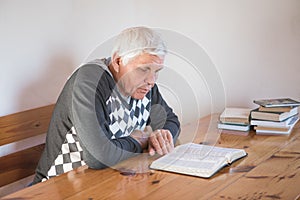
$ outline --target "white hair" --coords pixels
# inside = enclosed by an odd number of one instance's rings
[[[112,51],[112,57],[115,53],[122,58],[123,65],[126,65],[130,60],[139,55],[143,53],[146,53],[157,56],[162,57],[167,53],[166,45],[160,36],[157,32],[149,28],[143,27],[135,27],[129,28],[123,31],[116,37],[114,45]]]

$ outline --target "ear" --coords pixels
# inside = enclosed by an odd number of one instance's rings
[[[120,66],[121,62],[121,57],[116,53],[114,53],[112,57],[112,64],[114,71],[118,73],[119,72],[119,68],[122,66]]]

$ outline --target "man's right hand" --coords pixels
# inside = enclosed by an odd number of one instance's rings
[[[132,137],[139,142],[142,148],[143,149],[147,148],[149,137],[149,133],[142,131],[138,130],[134,130],[131,134],[130,136]]]

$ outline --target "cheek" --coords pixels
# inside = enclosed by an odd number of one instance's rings
[[[131,94],[135,92],[135,90],[143,84],[143,79],[144,81],[143,77],[136,76],[134,73],[129,73],[127,74],[120,79],[119,81],[122,86],[127,93],[131,93]]]
[[[138,87],[142,85],[144,81],[144,77],[136,73],[131,73],[128,77],[128,82],[130,82],[131,87]]]

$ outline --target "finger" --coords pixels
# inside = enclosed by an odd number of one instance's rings
[[[155,149],[150,145],[149,144],[148,151],[150,156],[156,155],[155,154]]]
[[[170,131],[169,130],[165,130],[167,131],[167,137],[170,144],[174,147],[173,137]]]
[[[160,147],[162,151],[162,153],[163,155],[168,153],[168,149],[167,146],[169,142],[168,141],[165,135],[164,130],[158,130],[156,135],[160,145]]]
[[[152,132],[150,138],[150,143],[156,152],[160,155],[162,155],[163,152],[162,151],[158,137],[159,133],[156,131],[154,132]]]
[[[165,129],[160,130],[162,131],[162,134],[165,140],[166,140],[170,143],[173,143],[173,137],[170,131]]]
[[[168,153],[169,153],[174,149],[173,138],[169,130],[163,130],[163,136],[166,142],[166,148]]]
[[[170,142],[169,142],[167,134],[168,134],[167,130],[161,130],[161,134],[164,141],[162,147],[164,155],[165,154],[169,153],[171,150],[170,146]]]
[[[168,130],[166,130],[162,129],[161,132],[161,134],[164,140],[167,141],[168,141]]]

